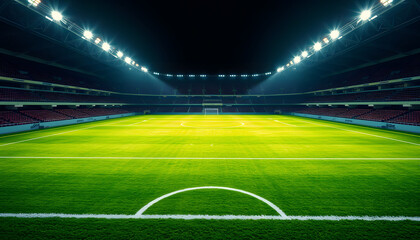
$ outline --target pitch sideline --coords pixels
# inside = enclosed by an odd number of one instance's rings
[[[274,204],[267,200],[257,195],[243,190],[225,187],[206,186],[204,187],[199,187],[183,189],[169,193],[155,199],[144,206],[135,215],[99,214],[75,214],[53,213],[0,213],[0,217],[4,218],[8,217],[21,218],[77,218],[81,219],[84,218],[107,219],[174,219],[191,220],[195,219],[214,220],[294,220],[305,221],[309,220],[324,221],[360,220],[363,221],[420,221],[420,217],[396,216],[288,216]],[[219,189],[240,192],[258,199],[264,202],[274,209],[279,214],[278,216],[264,215],[197,215],[158,215],[160,214],[146,215],[143,214],[149,207],[163,199],[179,193],[195,190],[199,190],[200,189]]]

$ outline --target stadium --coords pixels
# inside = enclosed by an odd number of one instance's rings
[[[242,1],[114,1],[2,0],[0,8],[0,239],[346,239],[420,239],[420,3],[415,0],[305,1],[263,1],[250,3]]]

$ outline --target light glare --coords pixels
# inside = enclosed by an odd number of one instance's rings
[[[93,33],[87,30],[85,30],[83,34],[84,37],[89,40],[93,38]]]
[[[118,57],[121,58],[122,58],[124,54],[122,53],[124,52],[118,51],[117,54]]]
[[[293,61],[296,65],[298,63],[301,61],[301,57],[300,56],[296,56]]]
[[[307,51],[303,51],[302,54],[301,54],[303,58],[309,57],[308,56],[308,52]]]
[[[105,51],[109,51],[111,47],[110,46],[109,44],[105,42],[104,44],[103,42],[102,49]]]
[[[366,10],[362,11],[362,12],[360,16],[360,18],[363,22],[364,21],[368,20],[371,16],[371,10]]]
[[[382,0],[380,1],[382,5],[383,4],[385,7],[389,5],[394,1],[392,0]]]
[[[51,12],[51,14],[52,18],[56,21],[61,21],[63,17],[61,13],[57,11],[56,12],[55,10]]]
[[[128,64],[131,64],[132,60],[130,57],[125,57],[124,61]]]
[[[316,51],[320,51],[322,48],[322,44],[319,42],[318,42],[314,44],[314,50]]]
[[[279,67],[277,70],[277,72],[282,72],[284,69],[284,65],[283,67]]]
[[[41,0],[28,0],[29,3],[33,6],[37,7],[41,2]]]
[[[333,39],[333,40],[338,38],[340,34],[341,33],[337,30],[333,30],[330,34],[331,39]]]

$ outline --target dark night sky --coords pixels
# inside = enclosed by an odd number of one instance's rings
[[[114,46],[122,48],[125,53],[129,53],[136,61],[155,71],[173,73],[217,74],[222,73],[249,73],[270,71],[287,62],[304,48],[336,26],[340,26],[359,14],[360,10],[370,5],[368,0],[349,1],[343,0],[247,1],[206,1],[202,0],[190,1],[164,1],[90,0],[55,1],[49,0],[43,3],[52,4],[62,11],[64,15],[80,25],[92,29],[94,33],[101,35]]]

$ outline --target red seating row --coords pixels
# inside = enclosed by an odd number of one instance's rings
[[[403,124],[416,125],[420,125],[420,111],[413,111],[393,119],[388,122]]]
[[[358,117],[355,118],[357,119],[374,121],[386,121],[394,118],[408,112],[409,111],[403,110],[386,110],[378,109],[380,110],[375,110],[371,112],[364,114]]]
[[[389,122],[394,123],[416,125],[420,125],[420,111],[397,110],[379,109],[361,109],[339,108],[308,108],[301,110],[295,112],[300,113],[318,115],[347,118],[351,118],[363,120],[376,121]]]
[[[9,124],[28,124],[38,122],[40,122],[34,119],[24,115],[18,112],[14,111],[0,111],[0,119],[7,122]]]
[[[0,111],[0,126],[18,125],[35,123],[40,122],[44,122],[66,120],[77,118],[81,118],[99,116],[113,115],[118,114],[122,114],[132,112],[122,109],[117,109],[93,108],[91,109],[67,109],[45,110],[32,110],[10,111]]]
[[[67,120],[72,119],[72,118],[54,111],[50,110],[24,110],[19,112],[22,113],[34,119],[44,122],[54,121]]]

